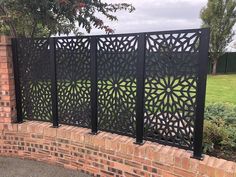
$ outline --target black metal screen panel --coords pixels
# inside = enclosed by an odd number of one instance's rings
[[[52,117],[51,92],[50,70],[49,49],[49,43],[47,39],[18,39],[17,45],[18,47],[18,55],[19,73],[21,101],[22,103],[22,117],[25,119],[46,121],[50,121]]]
[[[91,73],[90,45],[90,37],[68,37],[66,38],[56,38],[56,63],[57,83],[58,105],[58,112],[59,122],[61,123],[74,125],[86,127],[90,127],[91,123],[91,101],[90,97],[91,93]]]
[[[207,62],[209,38],[209,29],[198,29],[194,30],[187,30],[130,34],[116,35],[70,37],[59,37],[47,39],[13,39],[13,50],[14,74],[16,83],[17,114],[19,123],[22,119],[52,121],[55,128],[60,123],[92,128],[94,135],[100,130],[136,137],[136,143],[142,144],[144,139],[187,149],[194,149],[194,157],[201,158],[202,151],[203,122],[204,114],[204,105],[206,86]]]
[[[98,83],[98,125],[99,129],[133,136],[135,135],[135,125],[136,113],[135,109],[136,99],[136,89],[137,55],[137,43],[138,35],[129,35],[127,36],[115,36],[99,37],[97,40],[97,65]]]
[[[144,107],[145,111],[144,116],[144,130],[145,138],[154,141],[156,141],[189,149],[193,149],[194,123],[195,119],[197,87],[199,63],[199,48],[201,31],[197,30],[196,31],[186,32],[175,32],[153,33],[147,34],[146,43],[145,76],[145,90]]]

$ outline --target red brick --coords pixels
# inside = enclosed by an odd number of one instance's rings
[[[234,177],[235,174],[231,172],[225,172],[225,177]]]
[[[56,137],[57,135],[57,128],[47,127],[49,128],[45,128],[44,131],[44,136],[52,137]]]
[[[208,165],[207,170],[207,175],[211,177],[214,177],[215,175],[216,169],[213,167],[209,167]]]
[[[180,168],[174,167],[173,172],[173,174],[185,177],[195,177],[195,173],[193,172],[188,171]]]
[[[1,110],[0,117],[0,123],[9,123],[15,121],[16,113],[14,109],[11,108],[14,108],[16,104],[15,101],[14,83],[13,76],[12,59],[10,41],[9,37],[3,36],[1,36],[0,39],[0,81],[1,79],[0,86],[0,94],[1,92],[0,99],[0,112]]]
[[[225,175],[225,171],[221,169],[216,169],[215,172],[215,177],[224,177]]]
[[[11,37],[3,35],[1,35],[0,38],[0,45],[10,45],[11,43]]]
[[[134,176],[173,177],[235,177],[236,164],[228,161],[206,156],[202,162],[195,159],[190,159],[189,152],[180,149],[149,142],[145,145],[141,146],[133,144],[133,139],[128,137],[103,132],[95,136],[88,134],[89,129],[67,126],[63,126],[56,129],[50,127],[52,123],[46,123],[31,121],[20,124],[16,124],[4,123],[0,124],[0,151],[1,155],[23,157],[29,159],[37,160],[53,164],[57,164],[74,170],[83,170],[91,175],[112,176]],[[7,115],[6,112],[1,112],[5,109],[0,109],[0,114]],[[5,117],[0,120],[11,120]],[[168,158],[173,159],[173,165],[171,162]]]
[[[186,170],[189,170],[190,166],[190,158],[188,158],[184,157],[183,159],[182,157],[182,168]]]
[[[167,171],[162,171],[161,173],[162,177],[179,177],[181,176],[177,175],[171,173]],[[185,175],[184,177],[186,177]]]

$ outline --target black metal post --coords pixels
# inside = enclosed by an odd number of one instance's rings
[[[206,90],[207,70],[208,62],[209,39],[209,29],[203,29],[201,34],[199,52],[200,52],[199,57],[199,67],[198,74],[197,89],[196,108],[196,115],[194,131],[194,147],[193,158],[199,159],[203,159],[202,152],[203,131],[204,115],[205,100]]]
[[[59,127],[58,113],[58,109],[57,92],[57,82],[56,61],[55,50],[56,52],[55,42],[55,38],[50,38],[49,40],[50,50],[50,54],[51,74],[51,88],[52,106],[52,117],[53,127],[55,128]]]
[[[225,58],[226,62],[225,67],[225,71],[224,71],[226,75],[227,71],[228,65],[228,58],[229,52],[227,52],[226,55],[226,60]]]
[[[97,41],[95,36],[91,37],[91,44],[90,42],[91,48],[91,83],[91,109],[92,113],[91,122],[91,128],[92,126],[91,134],[97,134],[98,132],[98,125],[97,108]]]
[[[144,124],[144,79],[145,61],[146,42],[146,38],[145,34],[141,34],[139,35],[138,44],[138,51],[137,70],[137,90],[136,109],[136,144],[143,144],[143,140]]]
[[[16,38],[12,38],[12,50],[13,64],[14,76],[15,88],[16,104],[17,116],[16,123],[22,123],[23,121],[22,110],[21,95],[20,84],[19,67],[18,57],[17,44],[17,40]]]

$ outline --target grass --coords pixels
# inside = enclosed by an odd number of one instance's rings
[[[230,103],[236,105],[236,74],[231,74],[227,75],[217,75],[215,76],[209,75],[207,81],[207,88],[206,99],[206,103],[212,103],[216,102],[225,103]]]
[[[230,74],[228,75],[215,75],[217,76],[208,75],[207,83],[206,104],[218,102],[223,103],[230,103],[236,105],[236,74]],[[76,94],[80,91],[80,87],[84,84],[86,84],[89,88],[91,83],[89,81],[81,83],[81,81],[79,81],[74,83],[76,86],[71,87],[71,83],[67,82],[63,84],[62,85],[68,89],[69,93],[73,93]],[[118,93],[120,94],[116,96],[122,96],[124,97],[131,92],[135,92],[136,88],[136,87],[135,83],[131,83],[127,84],[121,82],[121,83],[118,84],[122,87],[120,89],[124,92]],[[156,96],[152,94],[153,88],[155,91],[155,83],[152,84],[154,85],[146,85],[146,90],[151,98],[151,99]],[[114,90],[109,88],[113,86],[111,85],[113,84],[108,81],[107,80],[109,86],[106,85],[106,92],[109,92],[109,94],[115,94]],[[163,84],[159,86],[159,91],[160,97],[166,101],[163,97],[164,97],[164,95],[160,93],[163,92],[165,84],[163,80]],[[37,83],[36,85],[31,85],[32,89],[36,92],[37,92],[42,89],[40,88]],[[177,85],[174,89],[179,90],[181,86],[178,86],[179,79],[175,81],[177,82],[172,85]],[[183,90],[186,91],[189,89],[186,85],[182,83]],[[175,101],[179,99],[176,95],[173,95],[172,98]],[[99,84],[98,82],[99,87],[103,88],[103,84],[99,82]],[[169,103],[173,100],[168,100]],[[152,91],[150,88],[153,87]],[[125,91],[124,89],[129,89]],[[175,93],[178,94],[179,92]],[[184,99],[183,97],[180,98]],[[190,95],[192,94],[191,92]]]

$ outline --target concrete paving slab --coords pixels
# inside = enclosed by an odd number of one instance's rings
[[[29,160],[15,158],[5,157],[0,157],[0,177],[90,177],[89,175],[73,170],[65,169],[65,168],[54,165],[50,165],[42,162],[40,162]]]

